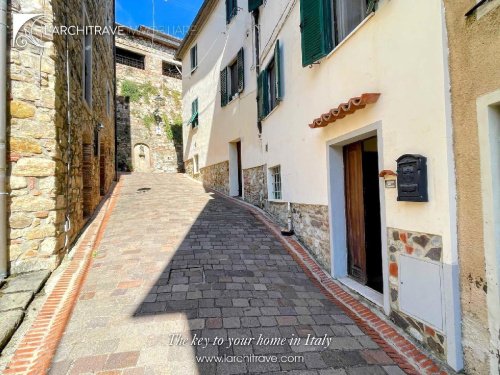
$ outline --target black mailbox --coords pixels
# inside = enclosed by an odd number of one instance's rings
[[[400,157],[397,161],[398,201],[423,202],[428,202],[427,177],[427,169],[426,158],[420,155],[412,155],[408,154]]]

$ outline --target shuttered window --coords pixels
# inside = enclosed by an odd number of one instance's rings
[[[238,53],[237,61],[238,73],[238,80],[237,84],[239,93],[243,92],[244,88],[244,50],[242,47]]]
[[[196,98],[192,103],[192,115],[188,123],[189,126],[189,124],[194,128],[198,127],[199,123],[199,113],[198,102],[198,98]]]
[[[238,94],[242,93],[244,91],[245,81],[244,77],[245,73],[244,66],[244,51],[242,47],[239,51],[234,61],[221,71],[220,75],[221,97],[221,106],[223,107],[227,105],[230,101],[236,98]]]
[[[226,22],[229,23],[230,23],[232,19],[237,13],[238,8],[237,4],[237,0],[226,0]]]
[[[331,15],[331,0],[301,0],[300,5],[301,22],[300,26],[301,30],[302,48],[302,62],[303,66],[308,66],[328,54],[332,50]]]
[[[192,73],[197,68],[198,64],[198,58],[197,49],[197,45],[195,45],[191,48],[190,53],[191,69]]]
[[[227,104],[227,99],[228,95],[227,90],[227,70],[225,67],[220,73],[220,103],[221,107],[225,107]]]
[[[263,0],[248,0],[248,8],[249,12],[252,12],[257,9],[263,4]]]
[[[312,64],[328,54],[338,44],[350,34],[364,19],[368,14],[375,10],[377,0],[300,0],[300,7],[301,19],[302,61],[303,66],[307,66]]]
[[[258,103],[258,115],[260,120],[267,116],[279,103],[283,97],[283,80],[281,64],[282,58],[282,54],[279,39],[276,43],[273,57],[267,65],[265,69],[263,69],[258,78],[258,95],[257,99]]]
[[[258,95],[257,99],[258,103],[258,114],[259,120],[263,119],[268,113],[267,104],[268,101],[267,96],[267,71],[263,70],[258,77]]]

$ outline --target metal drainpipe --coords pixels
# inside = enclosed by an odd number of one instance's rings
[[[260,14],[259,9],[255,9],[253,13],[255,32],[255,43],[256,65],[256,71],[257,79],[258,79],[260,72],[260,31],[259,18]],[[258,118],[257,124],[259,135],[260,136],[262,132],[262,122]]]
[[[7,166],[6,151],[7,105],[7,40],[7,0],[0,0],[0,281],[8,276],[8,258],[7,235],[7,204],[6,177],[6,170]]]

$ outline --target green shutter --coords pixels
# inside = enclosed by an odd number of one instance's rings
[[[192,125],[193,128],[198,126],[199,111],[198,108],[198,98],[196,98],[192,103],[192,115],[188,123],[188,125]]]
[[[370,0],[368,1],[367,10],[367,15],[375,11],[377,6],[378,0]]]
[[[238,77],[238,92],[241,93],[244,91],[244,50],[245,49],[241,48],[238,53],[237,59]]]
[[[236,14],[237,12],[237,0],[226,0],[226,22],[229,23]]]
[[[263,4],[263,0],[248,0],[248,8],[249,12],[252,12],[257,9]]]
[[[269,110],[268,107],[268,82],[267,71],[263,70],[258,77],[258,95],[257,99],[258,103],[258,115],[259,121],[267,115]]]
[[[301,30],[302,48],[302,62],[303,66],[308,66],[328,54],[332,49],[332,23],[331,0],[300,0],[301,23],[300,26]]]
[[[226,106],[228,102],[227,81],[228,77],[227,76],[227,68],[224,68],[220,73],[220,77],[221,95],[221,105],[222,107]]]
[[[283,88],[282,86],[284,81],[282,79],[281,55],[280,43],[278,39],[275,46],[274,57],[276,73],[276,97],[277,101],[281,101],[283,96]]]

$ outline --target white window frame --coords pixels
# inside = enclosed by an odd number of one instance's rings
[[[192,48],[191,46],[190,53],[190,57],[191,73],[193,73],[197,70],[198,66],[198,51],[197,44],[194,44]],[[193,59],[194,60],[194,64],[193,61]],[[194,54],[193,52],[194,50]]]
[[[282,180],[281,165],[276,165],[269,168],[268,171],[269,182],[268,186],[269,190],[269,201],[283,201],[283,185]]]
[[[82,95],[84,103],[88,106],[89,109],[92,108],[93,97],[93,38],[92,34],[88,34],[84,33],[82,37]],[[88,14],[84,3],[82,6],[82,21],[84,29],[90,25]],[[89,73],[87,77],[86,71],[86,67]]]

